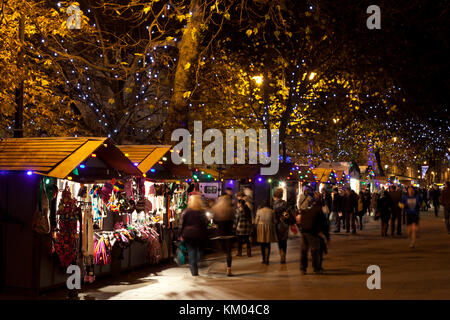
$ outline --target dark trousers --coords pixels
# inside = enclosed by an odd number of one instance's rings
[[[363,218],[365,214],[365,211],[361,211],[363,212],[358,213],[357,217],[359,218],[359,225],[361,231],[363,228]]]
[[[231,268],[232,260],[232,251],[233,239],[221,239],[221,245],[223,250],[226,255],[227,259],[227,267]]]
[[[308,233],[302,233],[301,244],[300,270],[306,272],[308,264],[308,251],[311,250],[312,262],[312,266],[315,272],[320,271],[322,267],[321,263],[320,240],[319,236]]]
[[[202,247],[198,241],[185,241],[188,253],[191,274],[194,276],[198,276],[198,263],[201,259],[202,255]]]
[[[343,227],[344,229],[345,227],[345,217],[343,213],[343,215],[339,217],[339,216],[338,212],[335,212],[335,226],[337,231],[340,231],[341,223],[342,221]]]
[[[287,239],[283,240],[279,240],[278,242],[278,246],[280,251],[284,251],[285,254],[287,251]]]
[[[264,263],[269,263],[271,248],[271,243],[261,243],[260,245],[261,247],[262,259]]]
[[[243,244],[245,243],[247,248],[247,256],[251,256],[251,250],[250,235],[238,235],[238,254],[239,256],[242,255]]]
[[[353,212],[347,212],[349,213],[344,213],[345,218],[346,230],[348,233],[351,225],[352,231],[356,232],[356,228],[355,213]]]
[[[395,229],[395,225],[397,221],[397,235],[400,235],[401,233],[402,216],[401,212],[396,212],[398,213],[394,213],[391,218],[391,235],[394,235]]]
[[[448,233],[450,233],[450,207],[444,207],[444,212],[445,222],[446,228]]]
[[[438,213],[440,205],[438,202],[433,202],[434,210],[436,218],[437,216],[438,218]]]

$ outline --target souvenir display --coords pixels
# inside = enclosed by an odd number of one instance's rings
[[[79,236],[77,228],[81,213],[80,208],[76,206],[76,200],[72,198],[71,193],[67,185],[62,193],[62,198],[57,213],[58,222],[56,235],[54,241],[54,249],[58,256],[61,266],[66,268],[71,264],[77,262],[78,252],[78,240]]]

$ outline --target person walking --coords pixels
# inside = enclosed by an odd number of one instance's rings
[[[428,198],[428,192],[426,188],[422,188],[421,191],[423,201],[424,205],[423,207],[424,211],[428,211],[429,207]]]
[[[391,236],[394,236],[396,222],[397,224],[397,229],[396,231],[398,236],[402,235],[401,229],[402,221],[402,211],[399,206],[402,196],[401,190],[397,190],[397,186],[393,185],[389,187],[389,195],[392,201],[391,232]]]
[[[268,205],[267,201],[264,201],[259,207],[256,213],[255,221],[256,225],[257,242],[261,245],[262,263],[268,265],[269,263],[271,248],[271,242],[278,242],[277,232],[276,228],[276,224],[277,220],[274,212]]]
[[[350,233],[350,227],[351,225],[353,235],[354,234],[356,234],[356,227],[355,216],[356,206],[355,204],[356,200],[351,189],[347,188],[349,189],[346,189],[344,195],[342,199],[342,209],[345,222],[346,233]]]
[[[335,186],[331,195],[332,200],[331,201],[331,208],[330,208],[332,216],[334,217],[335,224],[335,228],[334,232],[336,233],[340,232],[340,228],[342,217],[342,209],[341,207],[342,197],[339,193],[339,189]]]
[[[366,188],[364,192],[364,205],[365,213],[367,212],[370,216],[371,210],[371,194],[369,188]]]
[[[393,203],[392,200],[387,191],[382,191],[380,196],[377,201],[377,208],[378,212],[376,217],[380,219],[381,221],[381,236],[386,238],[387,234],[389,225],[390,218],[391,219]]]
[[[244,199],[240,199],[237,203],[237,222],[236,233],[238,240],[238,251],[237,256],[240,257],[242,256],[242,252],[243,244],[246,243],[247,252],[247,256],[250,257],[252,256],[251,252],[252,246],[251,248],[250,237],[252,233],[252,218],[251,211]]]
[[[407,194],[403,195],[401,202],[405,212],[406,212],[406,216],[408,232],[408,236],[410,239],[410,248],[414,248],[416,244],[416,236],[419,230],[419,218],[421,198],[420,194],[418,194],[412,186],[409,186],[407,190]]]
[[[218,199],[216,204],[211,208],[213,215],[213,221],[217,226],[218,236],[213,239],[219,239],[223,250],[226,255],[226,266],[227,264],[226,273],[227,276],[232,276],[231,270],[232,262],[232,248],[233,244],[236,222],[236,217],[232,202],[232,198],[229,194],[225,194]]]
[[[329,220],[331,213],[331,209],[330,211],[331,205],[331,196],[329,192],[327,191],[325,187],[321,190],[320,198],[323,206],[321,207],[327,211],[328,212],[324,212],[324,213],[326,217],[326,220],[329,224]]]
[[[377,203],[379,195],[376,191],[374,191],[371,197],[371,207],[372,211],[371,216],[374,216],[376,214],[377,210]]]
[[[442,204],[444,208],[445,225],[447,230],[448,234],[450,234],[450,181],[446,181],[445,187],[441,194],[440,199],[440,204]]]
[[[187,247],[190,269],[192,276],[198,276],[198,262],[201,260],[203,251],[204,244],[207,238],[207,231],[208,221],[203,206],[203,202],[200,195],[190,195],[187,208],[182,215],[182,223],[180,233]]]
[[[313,270],[315,274],[320,274],[323,272],[322,263],[322,256],[326,248],[326,244],[322,244],[322,239],[320,234],[323,234],[329,243],[330,238],[329,231],[329,226],[326,220],[326,218],[322,211],[322,204],[321,199],[318,194],[311,208],[306,210],[301,211],[299,219],[299,227],[301,231],[301,247],[300,270],[303,275],[307,274],[308,260],[308,252],[311,251],[312,263]]]
[[[277,230],[278,244],[280,255],[280,263],[285,265],[286,261],[287,247],[287,243],[289,231],[289,225],[282,219],[283,213],[287,211],[287,203],[282,199],[283,195],[283,189],[278,188],[274,190],[273,197],[274,201],[273,205],[273,209],[277,222]]]
[[[438,186],[437,185],[433,185],[433,187],[430,193],[431,198],[433,205],[436,218],[437,216],[438,218],[438,213],[440,205],[439,202],[439,200],[441,193]]]
[[[359,219],[359,227],[361,231],[363,228],[363,218],[367,210],[366,206],[365,208],[364,194],[361,190],[358,197],[357,216]]]

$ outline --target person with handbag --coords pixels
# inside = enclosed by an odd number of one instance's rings
[[[259,207],[256,213],[255,222],[256,226],[257,241],[261,247],[262,259],[262,263],[268,265],[269,263],[271,248],[271,242],[278,242],[276,227],[277,220],[273,211],[268,205],[267,201],[263,201],[263,203]]]
[[[252,218],[251,211],[244,199],[237,200],[237,221],[236,234],[238,238],[238,251],[237,256],[240,257],[242,256],[243,243],[246,243],[247,251],[247,256],[250,257],[252,256],[251,252],[251,248],[250,237],[253,231]]]
[[[322,260],[323,262],[323,254],[326,253],[326,244],[324,240],[320,235],[323,234],[328,243],[330,239],[329,230],[329,226],[326,220],[326,218],[322,211],[322,203],[318,194],[311,208],[306,210],[301,211],[301,212],[297,219],[301,233],[301,247],[300,270],[303,275],[307,274],[308,258],[308,252],[311,251],[312,262],[312,266],[315,274],[319,274],[323,273]]]
[[[207,233],[208,221],[204,210],[203,203],[200,195],[195,194],[189,196],[187,209],[182,213],[182,221],[180,233],[187,247],[190,269],[192,276],[198,276],[198,263],[201,258],[204,245],[207,238]]]
[[[283,195],[283,189],[279,188],[274,190],[273,197],[274,201],[273,205],[273,209],[277,222],[277,230],[278,244],[280,255],[280,263],[285,265],[286,261],[287,247],[287,243],[289,232],[289,225],[286,221],[287,219],[286,215],[289,215],[289,212],[287,210],[287,203],[282,199]]]

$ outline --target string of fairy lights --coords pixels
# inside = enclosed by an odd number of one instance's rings
[[[138,89],[135,93],[131,104],[135,107],[148,105],[150,101],[161,109],[161,115],[168,111],[169,103],[168,97],[173,92],[173,88],[168,88],[161,94],[155,93],[154,88],[159,85],[159,79],[167,77],[169,73],[176,65],[176,55],[170,51],[171,46],[166,44],[161,46],[153,46],[138,63],[144,63],[147,67],[142,71],[132,75],[135,85]],[[431,126],[426,122],[411,118],[401,120],[390,120],[382,123],[383,127],[390,132],[399,132],[401,128],[407,128],[409,135],[407,139],[399,137],[405,150],[417,149],[419,144],[425,153],[434,152],[449,157],[448,138],[450,129],[448,118],[437,117],[426,119],[436,125]],[[96,117],[99,124],[108,137],[118,134],[120,122],[114,121],[106,110],[106,101],[97,98],[96,90],[99,79],[91,68],[81,65],[70,58],[72,67],[68,74],[65,83],[81,102],[92,110]],[[313,154],[311,149],[306,154],[294,149],[289,149],[288,153],[292,156],[286,158],[287,163],[300,157],[306,157],[309,168],[313,170],[313,163],[317,163],[322,160],[324,155],[331,154],[331,150],[324,147],[320,154]],[[337,131],[336,145],[338,150],[335,158],[348,158],[352,156],[352,151],[342,147],[348,137],[348,129],[344,128]],[[291,80],[291,95],[299,100],[295,102],[294,113],[298,120],[305,118],[298,106],[304,107],[307,103],[302,100],[302,93],[296,92],[297,84]],[[371,115],[376,119],[378,113],[389,111],[389,106],[380,102],[362,109],[366,115]],[[336,98],[336,93],[328,93],[320,97],[312,96],[311,108],[316,107],[316,103],[327,104],[329,99]],[[150,132],[149,125],[157,120],[161,120],[149,115],[146,123],[139,127],[129,128],[144,134]],[[405,152],[391,155],[398,161],[411,161],[409,154]],[[161,63],[158,58],[158,54],[162,51],[165,56],[173,55],[172,62]],[[402,89],[395,86],[384,95],[388,100]],[[383,146],[388,150],[393,148],[401,142],[390,140],[385,142]],[[119,69],[110,68],[112,73],[117,72],[113,77],[118,80],[126,78]],[[265,104],[263,122],[267,126],[267,118],[271,104]],[[312,124],[329,126],[328,120],[308,120]],[[215,57],[205,57],[201,59],[206,63],[215,63]],[[295,65],[298,70],[307,65],[307,61],[303,59],[301,64]],[[40,45],[45,47],[47,40],[42,37]],[[198,106],[202,108],[205,104],[205,101],[199,101]],[[302,134],[293,135],[289,138],[295,140]],[[62,38],[60,42],[62,47],[67,44]],[[255,118],[253,112],[248,118],[249,121]],[[50,52],[54,57],[58,57],[58,52]],[[98,52],[98,58],[103,59],[103,53]],[[5,128],[11,132],[13,126],[9,125]],[[373,155],[373,145],[369,149],[369,154]],[[234,120],[243,120],[243,117],[233,117]],[[42,55],[37,53],[38,59],[45,59]],[[415,161],[421,161],[425,158],[416,157]],[[65,53],[70,54],[69,49],[64,47]],[[87,15],[92,14],[91,9],[87,9]],[[30,119],[29,124],[33,126],[35,122]],[[448,109],[444,107],[444,114],[448,113]],[[30,45],[30,50],[35,50],[34,46]],[[167,10],[172,9],[168,3]],[[93,22],[92,27],[98,27]],[[161,18],[167,18],[163,14]],[[163,133],[163,127],[159,131]],[[179,40],[174,38],[175,43]],[[56,6],[60,8],[59,2]],[[367,93],[366,97],[371,98]],[[72,121],[76,120],[71,116]],[[65,102],[61,98],[61,103]],[[311,5],[310,10],[314,9]]]

